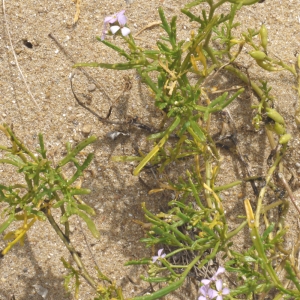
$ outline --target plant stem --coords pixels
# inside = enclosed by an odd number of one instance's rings
[[[97,290],[97,285],[95,281],[91,278],[84,266],[81,260],[81,259],[69,240],[64,234],[59,227],[51,214],[50,209],[46,208],[45,207],[42,211],[44,212],[49,222],[63,242],[68,250],[76,263],[80,271],[80,274],[87,282],[93,289]]]

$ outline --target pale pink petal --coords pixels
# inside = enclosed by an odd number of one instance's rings
[[[164,249],[162,248],[163,249],[159,249],[158,252],[158,256],[161,256],[162,252],[163,254]]]
[[[123,36],[128,36],[126,35],[130,34],[130,29],[126,27],[122,27],[124,28],[121,28],[121,31]]]
[[[127,20],[126,16],[124,15],[125,11],[125,10],[122,11],[117,14],[118,23],[122,26],[124,26],[126,24]]]
[[[105,23],[110,23],[111,24],[116,22],[117,20],[117,15],[113,15],[111,16],[105,17],[104,22]]]
[[[221,274],[225,272],[225,268],[223,267],[219,267],[217,271],[213,277],[217,277],[220,273]]]
[[[114,25],[116,26],[111,26],[110,29],[113,35],[114,34],[120,29],[120,26]]]
[[[101,36],[101,40],[104,40],[106,35],[106,33],[104,31]]]
[[[207,294],[210,300],[211,299],[212,299],[218,296],[218,292],[212,289],[209,289],[208,293]]]
[[[197,299],[200,300],[207,300],[207,298],[203,296],[201,296]]]
[[[109,21],[113,18],[111,16],[107,16],[106,18],[105,16],[104,23],[105,24],[109,23]]]
[[[217,280],[216,283],[216,287],[217,291],[221,291],[223,286],[222,280]]]
[[[200,287],[199,292],[201,294],[204,296],[207,296],[210,289],[211,288],[207,285],[202,285],[204,286]]]
[[[207,279],[203,279],[202,281],[201,279],[201,283],[205,285],[209,285],[211,282],[211,280]]]
[[[223,300],[223,296],[222,295],[218,295],[220,296],[217,296],[216,300]]]
[[[230,289],[226,287],[224,289],[223,287],[222,294],[224,295],[228,295],[230,293]]]
[[[160,256],[153,256],[152,258],[152,262],[155,263],[159,257]]]

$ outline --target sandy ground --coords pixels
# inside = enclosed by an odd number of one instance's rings
[[[27,0],[23,1],[9,1],[5,2],[6,22],[2,8],[2,25],[0,33],[0,121],[13,125],[15,132],[33,150],[37,145],[37,133],[44,133],[45,144],[56,162],[64,151],[64,142],[69,141],[75,144],[87,134],[95,134],[99,140],[88,149],[96,154],[90,168],[94,174],[84,180],[83,186],[92,190],[92,194],[83,199],[97,211],[95,222],[101,233],[101,240],[94,240],[84,225],[80,226],[76,218],[72,219],[72,240],[82,255],[84,262],[93,266],[82,231],[86,234],[95,258],[102,271],[124,288],[126,297],[131,297],[141,292],[147,285],[140,283],[139,275],[146,272],[140,267],[123,267],[126,261],[152,255],[151,249],[145,249],[139,241],[145,233],[133,220],[143,218],[140,203],[146,202],[148,208],[155,212],[165,207],[172,194],[156,194],[149,196],[145,187],[132,173],[134,163],[120,164],[109,161],[112,155],[135,155],[135,148],[147,149],[144,131],[130,128],[121,128],[129,134],[112,141],[106,137],[106,133],[120,128],[100,122],[76,103],[70,88],[69,73],[75,72],[74,88],[83,99],[88,99],[101,116],[105,117],[111,101],[116,106],[111,119],[123,120],[127,117],[138,117],[140,122],[156,127],[162,115],[154,108],[151,96],[145,86],[141,85],[134,71],[116,71],[87,68],[91,77],[98,82],[101,88],[95,88],[92,81],[77,70],[72,69],[72,62],[47,35],[51,32],[76,62],[115,62],[121,60],[118,56],[96,40],[95,36],[101,36],[103,17],[126,8],[128,23],[134,34],[148,24],[159,20],[157,8],[163,6],[167,18],[180,13],[180,8],[190,1],[152,0],[135,0],[129,5],[123,0],[82,1],[79,21],[75,28],[72,24],[76,9],[72,1]],[[49,290],[46,299],[73,299],[64,290],[63,277],[66,273],[59,257],[70,259],[69,254],[48,223],[39,223],[31,230],[24,247],[17,246],[0,261],[0,300],[12,299],[13,294],[16,300],[42,299],[34,285],[39,285]],[[295,62],[295,56],[300,50],[300,25],[299,0],[267,0],[263,3],[244,8],[237,14],[244,30],[248,27],[259,28],[263,21],[269,30],[270,52],[291,63]],[[296,93],[292,88],[295,83],[293,77],[286,73],[267,74],[254,67],[249,69],[252,78],[268,80],[273,87],[273,92],[277,97],[276,107],[287,118],[289,131],[294,135],[287,158],[287,166],[299,173],[299,133],[293,117],[297,101]],[[254,134],[251,125],[250,104],[245,97],[244,102],[233,103],[230,109],[242,138],[241,148],[249,155],[253,169],[264,175],[263,161],[268,153],[265,136]],[[242,212],[239,195],[248,191],[237,188],[223,194],[229,216],[234,221],[237,212]],[[241,175],[236,165],[232,164],[232,156],[224,151],[223,169],[226,173],[220,177],[220,182],[227,182]],[[153,48],[161,29],[154,27],[139,34],[141,47]],[[182,39],[187,39],[194,25],[181,15],[178,19],[178,36]],[[188,287],[165,299],[197,299],[192,287]],[[30,96],[18,70],[6,29],[7,23],[19,65],[33,96]],[[1,181],[14,182],[17,177],[0,165]],[[80,299],[92,299],[93,293],[83,281]],[[290,227],[296,228],[296,213],[291,208]],[[150,174],[145,174],[148,184],[154,188],[156,183]],[[124,85],[130,80],[132,88],[123,94]],[[296,187],[294,191],[296,198],[300,196],[300,191]],[[240,236],[239,244],[243,243],[244,237]],[[0,249],[5,245],[1,239]],[[250,60],[244,63],[250,65]]]

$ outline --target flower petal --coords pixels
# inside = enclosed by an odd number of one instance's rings
[[[126,27],[122,27],[124,28],[121,28],[121,31],[123,36],[128,36],[126,35],[130,34],[130,29]],[[164,254],[163,254],[164,256],[166,255]]]
[[[114,25],[116,26],[111,26],[110,29],[113,35],[114,34],[120,29],[120,26]]]
[[[207,285],[204,285],[200,287],[199,292],[201,294],[204,296],[207,296],[208,292],[208,290],[211,288]]]
[[[162,252],[163,254],[164,249],[162,248],[163,249],[159,249],[158,252],[158,256],[161,256]]]
[[[211,282],[211,280],[207,279],[203,279],[202,281],[201,279],[201,283],[205,285],[209,285]]]
[[[212,299],[218,296],[218,292],[212,289],[209,289],[207,294],[210,300],[211,299]]]
[[[223,287],[222,294],[224,295],[228,295],[230,293],[230,289],[226,287],[224,289]]]
[[[106,32],[103,32],[101,36],[101,40],[105,40]]]
[[[118,23],[122,26],[124,26],[126,24],[127,20],[126,16],[124,15],[125,11],[125,10],[122,11],[117,14]]]
[[[217,291],[221,291],[223,286],[223,284],[222,280],[217,280],[216,283],[216,287]]]
[[[225,272],[225,268],[220,266],[217,271],[213,277],[217,277],[220,273],[221,274]]]
[[[107,16],[106,18],[105,16],[104,23],[105,24],[109,23],[109,22],[112,18],[112,16]]]
[[[102,31],[101,40],[104,40],[107,33],[106,26],[106,25],[105,23],[103,30]]]
[[[153,256],[152,258],[152,262],[155,263],[159,257],[160,256]]]
[[[207,298],[203,296],[201,296],[197,299],[200,300],[207,300]]]
[[[220,294],[219,296],[217,296],[216,300],[223,300],[223,298]]]

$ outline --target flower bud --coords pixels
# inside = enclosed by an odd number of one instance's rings
[[[251,5],[259,1],[260,0],[228,0],[228,2],[235,4],[247,5]]]
[[[284,135],[280,137],[279,142],[280,144],[284,144],[288,143],[288,141],[292,138],[291,134],[284,134]]]
[[[268,108],[266,108],[266,113],[268,117],[272,119],[276,122],[283,125],[285,124],[283,117],[274,109]]]
[[[270,63],[265,61],[266,60],[262,60],[256,59],[256,63],[262,68],[268,71],[280,71],[284,70],[283,68],[279,68],[275,67],[271,64]]]
[[[263,23],[260,29],[260,30],[259,34],[260,32],[261,45],[264,49],[265,51],[267,50],[267,46],[268,34],[266,26]]]
[[[284,126],[277,122],[275,122],[274,127],[273,127],[275,132],[279,135],[282,135],[286,133],[286,130]]]
[[[257,60],[264,60],[266,58],[266,54],[264,52],[260,51],[251,51],[253,52],[249,52],[250,56]]]
[[[242,40],[235,39],[231,39],[230,42],[232,44],[240,44],[245,42]]]

